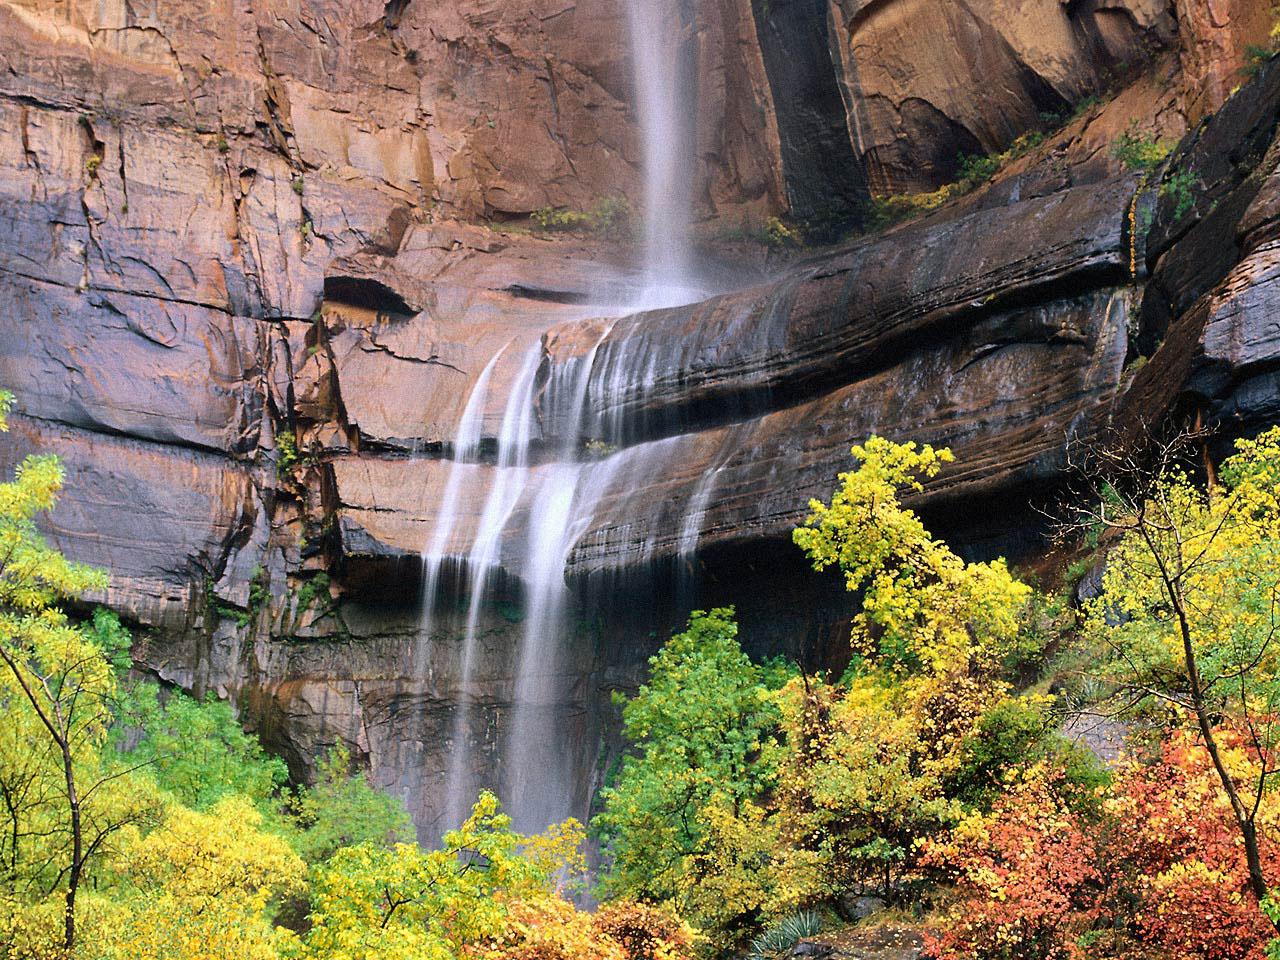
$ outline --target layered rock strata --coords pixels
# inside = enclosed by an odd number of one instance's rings
[[[522,602],[517,552],[505,553],[498,601],[485,614],[471,687],[463,689],[457,613],[421,625],[419,557],[435,524],[458,419],[485,362],[503,349],[482,419],[483,476],[524,344],[541,343],[534,477],[573,427],[556,392],[594,349],[585,436],[615,466],[567,563],[585,610],[565,636],[564,745],[575,757],[580,812],[613,744],[608,690],[636,682],[654,642],[695,600],[738,603],[749,648],[832,661],[842,646],[847,600],[784,542],[812,496],[828,495],[853,443],[873,432],[952,446],[958,459],[918,504],[969,553],[1032,552],[1039,541],[1027,506],[1062,478],[1069,441],[1111,421],[1134,425],[1189,414],[1243,433],[1280,416],[1277,316],[1280,72],[1272,65],[1187,138],[1166,167],[1143,177],[1120,170],[1110,146],[1138,115],[1153,136],[1173,137],[1226,91],[1191,105],[1177,70],[1226,82],[1256,20],[1247,12],[1206,20],[1143,2],[946,6],[957,55],[991,53],[1000,85],[965,74],[922,23],[931,11],[901,0],[830,5],[705,3],[688,13],[700,64],[698,205],[708,231],[790,210],[808,220],[830,195],[848,212],[867,190],[936,184],[960,151],[992,150],[1104,84],[1119,62],[1157,65],[976,192],[926,219],[785,264],[763,248],[718,247],[717,295],[692,306],[626,316],[634,265],[625,241],[533,234],[521,218],[547,205],[588,211],[605,196],[635,193],[637,147],[615,3],[169,3],[144,12],[137,4],[25,1],[0,4],[0,381],[16,392],[20,412],[0,446],[0,468],[35,450],[63,457],[68,485],[47,533],[70,556],[111,569],[107,601],[136,628],[138,664],[179,687],[228,695],[301,778],[330,744],[346,741],[382,784],[405,795],[426,837],[435,828],[445,757],[462,750],[479,771],[500,766]],[[480,481],[462,496],[456,551],[483,505]],[[478,705],[455,743],[453,718],[465,698]],[[510,542],[517,543],[527,507],[515,511]]]

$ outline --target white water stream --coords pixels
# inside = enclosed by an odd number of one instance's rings
[[[500,420],[495,463],[480,463],[481,440],[493,373],[511,343],[492,357],[471,388],[450,452],[451,464],[427,548],[423,551],[423,635],[430,640],[438,613],[460,595],[467,603],[455,706],[450,725],[441,827],[457,827],[482,787],[497,789],[520,830],[536,830],[573,813],[574,767],[562,729],[574,696],[571,664],[566,662],[570,592],[564,572],[572,550],[611,491],[629,490],[662,469],[669,441],[656,441],[593,457],[584,447],[583,427],[588,418],[588,387],[607,325],[593,348],[580,359],[567,362],[540,385],[546,358],[542,337],[526,345]],[[642,136],[644,187],[641,281],[626,313],[687,303],[701,298],[689,237],[692,125],[689,98],[693,77],[691,50],[677,0],[626,0],[638,114]],[[479,778],[475,754],[480,703],[487,613],[491,613],[499,568],[520,579],[523,599],[508,718],[502,723],[498,770]],[[692,492],[681,527],[681,555],[692,553],[713,480]],[[450,547],[465,531],[461,509],[478,484],[488,484],[466,554]],[[649,377],[652,358],[637,358],[646,370],[609,370],[604,392]],[[544,439],[542,416],[559,424],[559,436]],[[444,572],[461,570],[456,583],[447,583]]]

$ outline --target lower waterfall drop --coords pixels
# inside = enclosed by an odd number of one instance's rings
[[[595,409],[621,410],[614,391],[642,389],[654,380],[658,356],[605,350],[613,322],[605,322],[591,350],[556,365],[544,335],[528,347],[504,404],[493,465],[480,462],[480,429],[500,351],[479,375],[461,420],[432,541],[423,555],[424,633],[431,628],[436,609],[453,596],[467,599],[441,807],[446,830],[460,825],[480,789],[496,789],[519,830],[532,833],[568,816],[586,814],[580,770],[595,758],[576,755],[595,748],[570,733],[585,707],[582,679],[567,660],[574,632],[571,615],[573,591],[566,578],[572,552],[606,504],[627,562],[642,570],[650,564],[658,534],[651,529],[640,534],[628,512],[632,493],[658,483],[678,445],[672,438],[628,445],[622,421],[601,424]],[[621,311],[642,312],[703,299],[690,242],[694,117],[687,91],[696,90],[695,45],[689,28],[694,0],[626,0],[644,179],[643,232],[639,283]],[[495,652],[484,648],[487,618],[512,580],[519,580],[520,626],[511,659],[509,711],[498,709],[506,679],[480,675],[495,662]],[[686,501],[668,506],[681,533],[680,562],[688,562],[713,483],[711,479]],[[472,503],[484,502],[465,551],[450,548],[462,538],[458,502],[466,489]],[[481,778],[476,771],[487,766],[475,748],[498,749],[494,768]],[[588,423],[605,428],[594,450],[583,444]],[[459,583],[444,583],[443,571],[460,570]],[[480,705],[480,688],[500,700]],[[477,730],[477,707],[486,707],[483,729]],[[602,307],[604,316],[621,312]]]
[[[504,409],[498,436],[497,457],[483,510],[466,559],[465,573],[468,579],[468,606],[458,682],[458,698],[452,723],[450,763],[445,786],[445,818],[450,828],[458,826],[465,818],[479,788],[470,771],[471,754],[467,744],[475,699],[473,689],[481,617],[494,572],[501,559],[502,534],[524,491],[530,474],[529,454],[535,425],[533,395],[537,372],[542,358],[542,346],[540,338],[526,352]]]

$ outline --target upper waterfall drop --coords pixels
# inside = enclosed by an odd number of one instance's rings
[[[674,306],[695,301],[706,295],[699,284],[691,240],[696,102],[696,65],[693,46],[688,40],[687,0],[625,0],[636,104],[642,143],[643,203],[642,287],[631,306],[643,310]]]

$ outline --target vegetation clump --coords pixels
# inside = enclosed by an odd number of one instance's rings
[[[632,229],[633,214],[629,202],[623,196],[609,196],[601,199],[591,210],[586,211],[549,207],[537,209],[529,216],[536,230],[547,232],[578,232],[616,238],[628,237]]]
[[[750,956],[754,960],[769,960],[783,955],[790,950],[803,938],[815,936],[822,932],[822,921],[819,914],[811,909],[789,915],[771,926],[760,935],[752,940]]]
[[[1263,45],[1250,45],[1246,47],[1245,56],[1245,62],[1242,71],[1248,77],[1256,77],[1270,61],[1280,54],[1280,4],[1272,3],[1272,10],[1273,23],[1267,43]]]
[[[958,157],[959,176],[957,180],[930,192],[897,194],[872,198],[869,202],[865,218],[866,228],[869,232],[876,232],[935,210],[952,200],[972,192],[989,182],[1005,165],[1029,153],[1044,142],[1045,134],[1041,131],[1031,131],[1016,138],[1007,150],[997,154],[969,156],[962,154]]]
[[[1117,138],[1112,148],[1112,155],[1126,170],[1148,174],[1163,164],[1173,149],[1169,143],[1158,140],[1153,135],[1140,133],[1134,126]]]
[[[596,824],[605,842],[607,891],[666,898],[724,949],[752,939],[756,956],[786,950],[796,911],[841,911],[850,897],[873,892],[893,903],[925,903],[940,888],[953,891],[927,943],[928,955],[945,960],[1024,958],[1127,958],[1148,950],[1176,958],[1273,956],[1279,907],[1272,891],[1280,866],[1280,798],[1276,793],[1280,659],[1274,610],[1280,585],[1280,438],[1280,427],[1239,445],[1206,487],[1197,484],[1167,455],[1145,470],[1103,458],[1098,470],[1109,478],[1082,507],[1093,550],[1107,550],[1101,593],[1078,609],[1038,596],[1001,562],[965,563],[900,503],[951,462],[950,452],[873,438],[853,451],[859,468],[843,475],[830,502],[816,501],[795,538],[817,568],[837,568],[862,605],[852,624],[852,664],[840,679],[797,670],[776,675],[742,657],[729,610],[698,613],[653,662],[653,680],[625,705],[623,723],[638,749],[607,792]],[[1068,700],[1017,685],[1029,662],[1047,670],[1045,632],[1073,637],[1073,663],[1088,665],[1086,707],[1121,716],[1133,729],[1130,755],[1110,769],[1058,732]]]

